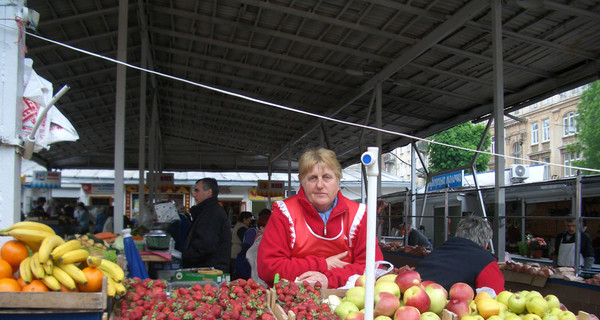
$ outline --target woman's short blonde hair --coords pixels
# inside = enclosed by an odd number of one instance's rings
[[[342,169],[340,164],[337,159],[334,151],[324,148],[318,148],[314,149],[309,149],[303,153],[299,160],[299,180],[302,181],[304,177],[308,174],[317,163],[319,163],[333,170],[338,180],[342,180]]]

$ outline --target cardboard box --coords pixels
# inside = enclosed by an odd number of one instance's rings
[[[213,281],[219,284],[230,281],[230,274],[212,274],[198,273],[198,269],[182,269],[182,270],[176,270],[173,281],[191,281],[195,282],[204,281]]]
[[[501,270],[506,282],[512,282],[521,283],[537,287],[544,287],[548,278],[542,276],[520,273],[508,270]]]

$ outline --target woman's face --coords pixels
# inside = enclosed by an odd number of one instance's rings
[[[313,167],[306,175],[301,182],[301,184],[308,200],[315,208],[319,212],[324,212],[331,208],[339,189],[339,181],[333,170],[323,164],[317,163]]]

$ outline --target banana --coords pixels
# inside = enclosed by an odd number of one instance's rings
[[[33,279],[31,269],[31,257],[28,257],[23,260],[20,264],[19,272],[20,276],[26,284],[29,284]]]
[[[73,278],[66,273],[65,271],[58,267],[53,269],[53,275],[58,281],[60,283],[73,292],[76,288],[76,284]]]
[[[52,291],[60,291],[61,289],[61,287],[59,281],[52,275],[46,275],[41,279],[44,284]]]
[[[115,282],[116,294],[120,296],[120,297],[124,297],[126,292],[126,289],[123,283],[119,283]]]
[[[39,262],[39,257],[37,252],[32,255],[30,262],[31,270],[32,273],[36,278],[41,280],[45,275],[45,271],[41,264]]]
[[[39,254],[39,259],[41,263],[44,263],[49,260],[50,254],[54,248],[64,243],[65,242],[61,237],[57,235],[53,235],[46,238],[42,241],[41,245],[38,250]]]
[[[2,231],[9,231],[17,229],[27,229],[39,231],[48,233],[55,234],[55,231],[49,226],[45,224],[37,222],[31,221],[23,221],[15,223],[8,228]]]
[[[75,282],[82,284],[86,284],[87,282],[87,278],[83,272],[83,271],[73,264],[66,264],[58,263],[53,267],[58,268],[67,273]]]
[[[119,265],[105,259],[104,260],[103,258],[101,263],[97,268],[104,272],[117,283],[121,283],[124,279],[124,272]]]
[[[116,294],[116,284],[114,280],[111,279],[113,278],[107,277],[107,295],[110,297],[114,297]]]
[[[47,276],[48,275],[52,275],[53,273],[53,260],[49,259],[44,263],[42,263],[42,266]],[[38,258],[39,260],[39,257]]]
[[[24,242],[37,242],[41,243],[45,238],[55,234],[54,232],[52,233],[47,232],[38,230],[19,228],[15,229],[6,232],[1,233],[1,235],[8,235],[14,237],[14,238]]]
[[[50,254],[50,258],[57,261],[66,253],[81,248],[81,244],[79,240],[75,239],[68,241],[56,247],[52,250]]]
[[[89,255],[89,252],[84,249],[77,249],[68,252],[62,255],[59,259],[60,263],[66,264],[80,262],[86,261]]]
[[[87,259],[87,265],[90,267],[96,267],[100,266],[101,262],[102,262],[102,258],[95,256],[89,255]]]
[[[36,252],[39,251],[40,245],[41,247],[41,242],[25,241],[21,241],[23,242],[27,245],[32,252]]]

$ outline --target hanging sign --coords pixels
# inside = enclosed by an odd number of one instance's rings
[[[33,180],[30,187],[39,188],[61,188],[61,174],[62,173],[58,172],[34,171]]]
[[[114,192],[114,184],[93,184],[85,183],[87,184],[82,184],[82,190],[87,194],[111,194],[111,196]]]
[[[264,197],[283,197],[285,194],[285,181],[277,181],[259,180],[258,183],[257,194]]]
[[[462,186],[463,182],[464,170],[460,170],[458,171],[452,172],[432,177],[431,181],[428,185],[427,191],[441,190],[447,188],[453,188]]]

